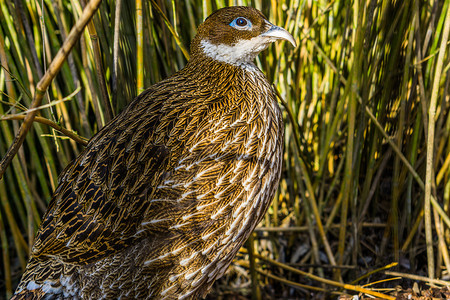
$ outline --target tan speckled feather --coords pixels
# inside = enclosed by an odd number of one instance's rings
[[[223,274],[242,244],[265,214],[279,182],[282,154],[282,118],[271,87],[263,74],[253,65],[244,68],[225,63],[200,55],[194,55],[187,66],[171,77],[151,87],[140,95],[120,114],[91,139],[87,147],[64,171],[37,236],[30,260],[16,293],[23,293],[28,289],[38,294],[44,292],[53,299],[74,298],[90,299],[144,298],[178,299],[187,298],[195,299],[205,295],[215,280]],[[15,299],[26,299],[17,294]]]

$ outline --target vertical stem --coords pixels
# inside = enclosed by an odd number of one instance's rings
[[[413,39],[415,31],[415,24],[414,15],[409,32],[408,44],[403,73],[402,83],[401,88],[400,109],[398,121],[397,138],[397,146],[399,150],[402,150],[403,140],[404,138],[403,133],[405,124],[406,112],[406,106],[407,88],[409,80],[409,68],[411,57],[413,43]],[[395,155],[394,164],[394,170],[392,194],[392,201],[391,205],[393,222],[392,223],[392,233],[394,252],[394,260],[398,262],[400,258],[399,247],[399,236],[398,207],[400,195],[402,188],[401,186],[404,180],[400,177],[400,158]]]
[[[348,116],[347,115],[348,126],[346,152],[345,172],[343,196],[341,212],[341,223],[339,235],[338,255],[339,254],[338,264],[342,265],[344,261],[344,253],[346,242],[346,232],[348,209],[349,203],[353,198],[353,183],[355,172],[353,169],[353,159],[356,123],[357,97],[358,89],[361,83],[358,81],[361,77],[361,63],[363,39],[363,26],[364,2],[359,3],[356,0],[354,11],[354,25],[356,29],[354,40],[354,50],[352,75],[346,84],[351,85],[348,96],[349,101]],[[340,270],[338,269],[335,274],[340,274]]]
[[[99,39],[93,20],[91,19],[87,25],[88,30],[90,35],[94,55],[94,59],[96,67],[96,73],[98,81],[100,86],[101,96],[101,100],[103,104],[104,108],[106,112],[104,115],[105,123],[107,123],[113,118],[113,114],[105,78],[103,70],[103,65],[102,61],[101,54]],[[82,0],[83,5],[85,0]]]
[[[250,234],[249,238],[247,241],[247,246],[249,255],[250,265],[250,271],[252,283],[252,300],[257,300],[261,299],[261,292],[260,294],[258,275],[256,271],[256,264],[254,252],[254,239],[253,234]]]
[[[440,81],[447,42],[450,29],[450,10],[447,10],[446,18],[440,48],[439,55],[436,64],[436,69],[434,77],[431,97],[429,109],[427,146],[426,165],[425,193],[424,204],[425,229],[427,250],[428,272],[428,276],[433,279],[435,273],[433,243],[432,225],[430,204],[431,202],[431,192],[434,174],[433,169],[434,139],[436,105],[438,96],[439,84]]]
[[[121,8],[121,4],[122,0],[117,0],[115,8],[114,29],[113,54],[112,83],[112,103],[115,107],[117,104],[117,88],[118,66],[119,45],[120,29]]]
[[[137,93],[140,94],[144,89],[144,70],[143,49],[143,44],[144,40],[143,33],[143,4],[142,0],[136,0],[136,31],[137,53]]]
[[[90,131],[89,124],[87,118],[85,106],[83,100],[82,93],[77,93],[75,97],[77,101],[77,106],[78,104],[81,119],[82,127],[85,135],[90,135]],[[59,31],[64,41],[67,36],[66,28],[64,24],[63,18],[64,16],[61,12],[63,9],[61,1],[57,2],[58,1],[53,1],[53,6],[55,11],[55,15],[58,23]],[[68,63],[73,80],[76,87],[81,87],[81,82],[78,75],[75,62],[71,52],[68,57]],[[55,115],[53,111],[52,106],[50,106],[52,115],[55,122]]]

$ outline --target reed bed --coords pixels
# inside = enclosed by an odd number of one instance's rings
[[[267,215],[240,253],[226,275],[215,284],[211,299],[239,295],[244,298],[335,298],[342,293],[371,295],[391,300],[396,286],[411,287],[413,282],[438,286],[448,285],[450,262],[448,250],[450,241],[450,95],[450,59],[449,54],[450,0],[364,1],[258,0],[252,1],[104,0],[76,43],[54,79],[48,86],[36,111],[37,116],[23,143],[0,181],[0,299],[10,297],[25,267],[36,230],[57,183],[58,174],[83,148],[87,140],[126,106],[128,102],[145,88],[182,68],[188,60],[189,41],[194,37],[197,25],[214,10],[229,5],[246,5],[258,8],[275,24],[282,26],[292,33],[299,45],[295,50],[288,43],[276,43],[258,57],[257,63],[277,90],[285,120],[284,167],[279,189]],[[75,24],[82,16],[85,0],[0,0],[0,156],[4,157],[39,91],[38,84]]]

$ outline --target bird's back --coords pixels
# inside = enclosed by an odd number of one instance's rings
[[[182,71],[149,89],[133,101],[127,109],[94,137],[85,150],[61,175],[60,182],[37,237],[30,262],[18,290],[37,286],[46,291],[85,298],[113,298],[124,297],[139,298],[158,297],[171,299],[173,295],[191,296],[204,293],[226,269],[239,248],[263,216],[277,186],[281,164],[281,116],[270,85],[258,69],[248,70],[223,65],[218,76],[206,76],[193,70]]]

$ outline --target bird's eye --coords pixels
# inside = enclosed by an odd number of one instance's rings
[[[240,26],[244,26],[247,25],[247,20],[244,18],[237,18],[236,21],[236,25]]]
[[[252,27],[252,23],[247,19],[243,17],[239,17],[235,19],[234,19],[229,25],[239,30],[250,30]]]

